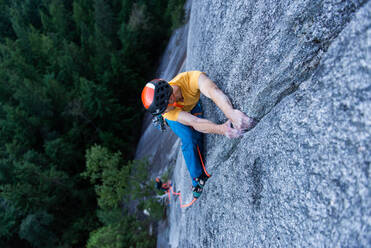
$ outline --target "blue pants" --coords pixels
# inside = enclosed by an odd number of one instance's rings
[[[176,135],[180,138],[182,143],[181,147],[185,161],[191,177],[193,186],[197,185],[195,178],[200,176],[203,170],[201,163],[201,159],[199,155],[198,149],[199,147],[200,154],[203,154],[203,134],[193,129],[192,127],[184,125],[176,121],[166,120],[167,123]],[[202,116],[202,107],[199,101],[196,106],[191,110],[191,114],[195,115],[200,118],[204,117]]]

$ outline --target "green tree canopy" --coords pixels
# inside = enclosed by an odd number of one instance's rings
[[[118,176],[127,177],[139,135],[143,111],[139,98],[141,88],[147,79],[152,76],[157,62],[175,23],[174,15],[185,1],[177,0],[0,0],[0,247],[84,247],[91,233],[102,225],[96,209],[117,209],[119,201],[128,189],[125,181],[118,185]],[[114,164],[117,175],[105,170],[106,174],[97,181],[88,179],[80,174],[86,170],[85,152],[95,144],[120,153],[110,153],[105,162]],[[115,230],[124,223],[108,224],[107,230]]]

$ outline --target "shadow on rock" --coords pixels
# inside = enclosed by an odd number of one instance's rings
[[[259,211],[260,207],[262,197],[261,193],[263,189],[262,179],[262,175],[263,171],[262,170],[262,166],[261,159],[259,158],[255,159],[255,160],[253,165],[251,174],[253,186],[252,193],[252,203],[255,209]]]

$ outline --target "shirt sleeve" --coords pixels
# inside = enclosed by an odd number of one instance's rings
[[[174,110],[170,111],[167,113],[163,114],[163,117],[166,119],[173,121],[177,121],[179,114],[182,110],[179,108],[175,108]]]
[[[198,92],[199,88],[198,81],[201,74],[205,74],[203,72],[199,71],[189,71],[188,73],[187,71],[189,83],[189,86],[192,92]]]
[[[179,74],[168,83],[171,85],[176,85],[180,87],[184,87],[186,82],[188,82],[189,78],[188,72],[184,72]]]

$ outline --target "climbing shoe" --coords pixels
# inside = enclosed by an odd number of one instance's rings
[[[200,177],[195,178],[195,180],[202,189],[205,186],[206,182],[209,178],[204,172],[199,176]]]
[[[192,190],[194,198],[199,198],[203,190],[202,187],[201,188],[198,184],[197,186],[192,186]]]

